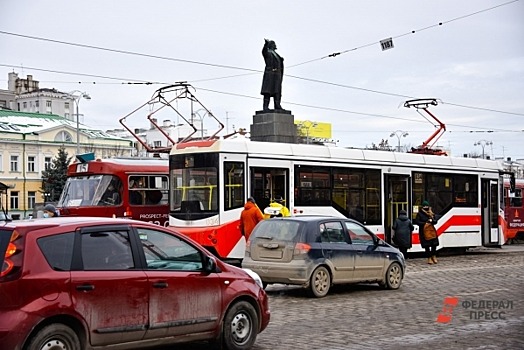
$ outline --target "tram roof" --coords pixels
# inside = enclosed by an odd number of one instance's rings
[[[168,167],[168,159],[162,158],[133,158],[129,157],[129,158],[125,157],[119,158],[118,156],[114,158],[107,158],[92,160],[86,163],[95,163],[112,165],[119,166],[130,166],[128,167],[137,166],[147,166]],[[75,165],[79,164],[78,162],[71,165]]]
[[[246,139],[221,139],[210,141],[197,141],[179,144],[171,150],[171,154],[184,153],[222,152],[227,153],[243,153],[251,156],[270,157],[277,159],[314,160],[326,160],[342,162],[346,161],[357,162],[366,162],[377,164],[395,164],[409,166],[464,168],[469,168],[477,170],[496,171],[502,170],[502,164],[498,161],[484,159],[420,154],[338,147],[332,146],[284,143],[253,141]]]

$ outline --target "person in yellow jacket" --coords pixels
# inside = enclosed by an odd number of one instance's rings
[[[264,217],[266,218],[277,217],[287,217],[291,216],[289,209],[284,205],[284,200],[281,196],[277,195],[274,200],[274,201],[269,204],[269,207],[264,210]]]

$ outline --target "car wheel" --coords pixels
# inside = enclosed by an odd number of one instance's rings
[[[41,329],[30,341],[27,350],[76,350],[82,348],[78,337],[72,329],[62,324],[51,324]]]
[[[224,319],[223,332],[223,340],[225,348],[229,350],[243,350],[250,349],[254,343],[256,339],[258,331],[258,316],[253,306],[249,303],[245,301],[241,301],[234,304],[228,311]]]
[[[331,277],[329,272],[327,268],[323,266],[318,266],[314,271],[310,279],[310,291],[313,296],[319,298],[323,297],[327,295],[331,285]]]
[[[403,271],[401,267],[397,262],[393,262],[388,268],[386,272],[385,279],[384,283],[380,283],[381,286],[388,289],[398,289],[401,285],[403,277]]]

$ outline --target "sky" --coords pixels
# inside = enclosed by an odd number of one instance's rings
[[[0,89],[7,89],[8,72],[17,72],[22,79],[31,74],[44,87],[66,92],[79,91],[89,93],[91,100],[80,99],[81,123],[104,130],[121,128],[120,119],[126,116],[126,124],[131,127],[148,127],[147,111],[132,112],[150,100],[157,89],[183,81],[192,85],[192,92],[213,115],[222,121],[228,132],[242,128],[249,129],[256,111],[262,109],[261,83],[264,64],[261,51],[265,38],[276,41],[278,53],[284,58],[285,74],[282,86],[282,107],[291,111],[295,119],[315,123],[331,123],[333,139],[339,147],[368,147],[387,139],[391,146],[415,147],[423,143],[435,130],[435,121],[424,118],[426,112],[404,106],[405,101],[422,98],[436,99],[438,104],[427,109],[446,126],[446,131],[435,145],[449,150],[452,155],[481,154],[495,158],[524,159],[524,0],[439,0],[403,0],[395,1],[333,0],[324,2],[308,0],[264,0],[120,1],[92,0],[85,2],[58,0],[49,1],[1,0],[0,5]],[[217,124],[205,113],[200,113],[205,129],[214,130]],[[392,38],[393,48],[383,51],[379,41]],[[175,121],[176,114],[161,116]]]

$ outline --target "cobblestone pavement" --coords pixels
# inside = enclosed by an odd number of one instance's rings
[[[305,291],[296,287],[280,285],[272,285],[267,288],[270,299],[272,318],[268,328],[259,335],[253,350],[286,349],[453,349],[524,349],[524,245],[512,245],[497,249],[479,248],[461,255],[440,256],[438,265],[428,265],[423,258],[408,259],[406,275],[402,287],[395,291],[382,290],[376,285],[336,286],[324,299],[308,298]],[[444,309],[444,301],[447,296],[449,302],[456,303],[456,307]],[[206,349],[193,345],[191,349]],[[451,316],[449,323],[436,321],[445,321]]]

